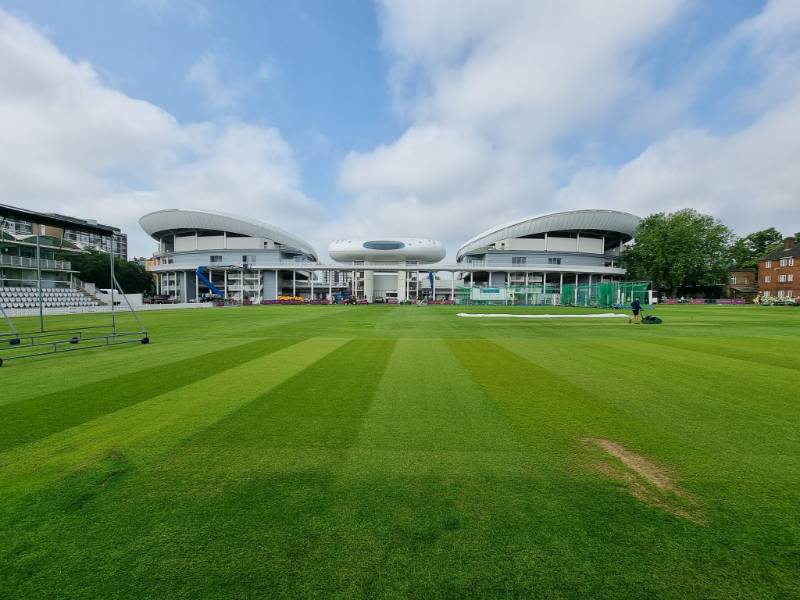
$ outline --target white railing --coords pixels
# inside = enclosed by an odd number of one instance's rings
[[[29,268],[36,268],[36,258],[21,257],[8,255],[0,255],[0,265],[11,266],[15,266]],[[71,263],[66,261],[60,261],[44,259],[40,259],[39,264],[42,269],[71,271]]]

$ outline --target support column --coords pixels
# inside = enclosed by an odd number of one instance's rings
[[[451,272],[451,291],[450,300],[454,302],[454,298],[455,278],[455,271]]]
[[[224,285],[223,290],[225,298],[226,300],[228,297],[228,269],[224,270]]]
[[[528,305],[529,303],[529,272],[525,271],[525,304]]]
[[[292,273],[293,275],[292,292],[293,297],[296,296],[296,270],[293,270]]]
[[[432,299],[435,303],[436,299],[436,275],[431,272],[433,276],[431,277],[432,289],[431,291],[432,295]]]
[[[328,304],[329,303],[330,305],[333,301],[332,290],[332,285],[333,281],[334,271],[328,271],[329,279]]]
[[[574,299],[573,304],[577,305],[578,293],[579,275],[577,272],[575,275],[575,282]]]
[[[314,300],[314,284],[313,271],[309,271],[310,292],[310,300]]]
[[[195,273],[195,298],[196,302],[200,302],[199,285],[199,278],[196,272]]]

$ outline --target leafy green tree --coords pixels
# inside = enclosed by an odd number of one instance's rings
[[[740,268],[752,268],[758,266],[758,261],[775,248],[782,242],[783,238],[782,234],[772,227],[767,229],[755,232],[736,240],[731,247],[731,254],[734,265]]]
[[[684,209],[671,214],[657,213],[642,219],[634,243],[623,252],[621,259],[631,278],[649,280],[657,287],[669,290],[674,297],[680,287],[715,285],[725,280],[731,262],[730,247],[734,237],[730,229],[713,217],[699,213],[693,209]]]
[[[111,288],[110,273],[110,261],[107,253],[91,250],[85,253],[64,255],[64,260],[69,260],[72,264],[73,268],[79,272],[78,277],[84,281],[94,283],[101,288]],[[127,261],[116,257],[114,263],[115,276],[123,290],[128,293],[153,293],[154,285],[151,275],[142,267],[136,263]]]

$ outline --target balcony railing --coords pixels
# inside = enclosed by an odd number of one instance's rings
[[[6,255],[0,255],[0,265],[6,266],[37,269],[36,258],[31,258]],[[41,269],[45,270],[66,271],[71,271],[71,262],[44,259],[40,259],[39,262]]]

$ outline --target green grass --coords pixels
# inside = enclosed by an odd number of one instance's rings
[[[713,598],[800,598],[800,353],[800,308],[675,306],[658,308],[663,326],[633,326],[622,320],[458,319],[456,307],[374,306],[276,306],[150,313],[142,315],[154,341],[148,346],[135,345],[9,362],[0,371],[0,598],[546,597]],[[659,490],[586,439],[609,439],[663,469],[683,492]],[[49,318],[51,327],[98,323],[101,316]],[[544,309],[480,309],[476,311],[548,312]]]

